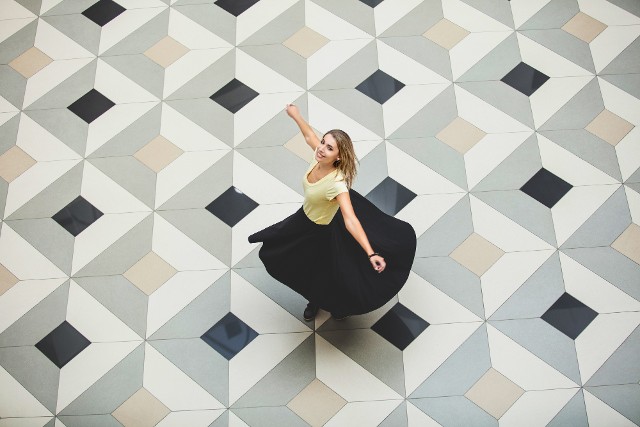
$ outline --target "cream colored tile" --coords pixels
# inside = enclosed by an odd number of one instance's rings
[[[607,28],[607,25],[588,15],[582,12],[579,12],[562,27],[563,30],[588,43],[592,41],[603,31]]]
[[[640,265],[640,226],[634,223],[632,223],[610,246]]]
[[[146,56],[164,68],[168,67],[187,53],[189,49],[169,36],[167,36],[143,53],[146,55]]]
[[[152,170],[157,173],[159,172],[185,152],[160,135],[151,141],[135,153],[133,156]]]
[[[288,407],[313,427],[322,426],[334,416],[348,402],[316,378],[312,382],[287,404]]]
[[[437,134],[436,137],[462,154],[464,154],[468,151],[483,138],[486,136],[486,133],[460,117],[456,117],[451,123]]]
[[[329,41],[326,37],[305,26],[283,42],[283,45],[307,59],[327,44]]]
[[[498,419],[524,394],[524,390],[494,369],[490,368],[475,384],[472,388],[468,390],[465,396],[492,416]]]
[[[614,146],[618,144],[634,127],[634,125],[610,111],[605,109],[591,122],[587,125],[586,130],[604,140]]]
[[[285,149],[286,148],[304,160],[309,163],[313,160],[314,154],[313,150],[309,146],[306,142],[302,133],[298,133],[292,138],[284,144]]]
[[[8,290],[14,286],[19,280],[3,265],[0,262],[0,295],[4,294]]]
[[[504,251],[494,245],[478,234],[473,232],[467,239],[450,254],[450,257],[480,277],[504,255]]]
[[[37,163],[34,159],[17,146],[14,146],[1,155],[0,156],[0,177],[6,181],[11,182],[35,164]]]
[[[123,274],[127,279],[146,294],[151,295],[160,287],[176,274],[177,270],[170,265],[154,252],[150,252]]]
[[[470,34],[470,32],[446,19],[442,19],[422,35],[444,48],[450,50],[468,35]]]
[[[125,427],[153,427],[171,412],[167,407],[148,391],[142,387],[111,414]]]
[[[12,68],[28,79],[37,73],[51,63],[54,60],[51,58],[36,47],[32,47],[16,58],[9,63]]]

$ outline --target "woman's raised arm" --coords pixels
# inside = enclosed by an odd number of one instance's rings
[[[307,144],[314,150],[320,145],[320,140],[315,133],[311,127],[304,119],[300,113],[298,107],[293,104],[287,104],[285,109],[288,115],[295,121],[304,137]]]

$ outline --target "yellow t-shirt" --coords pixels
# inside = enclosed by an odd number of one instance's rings
[[[308,218],[318,224],[324,225],[329,224],[339,208],[336,196],[341,193],[349,191],[342,174],[338,170],[331,172],[315,183],[308,182],[308,175],[318,162],[314,159],[304,175],[303,180],[304,196],[303,209]]]

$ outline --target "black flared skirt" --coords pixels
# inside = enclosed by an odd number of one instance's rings
[[[374,250],[383,256],[387,265],[383,273],[377,273],[373,268],[365,252],[345,227],[343,218],[339,210],[328,225],[319,225],[310,220],[301,208],[291,216],[250,236],[250,243],[264,242],[258,254],[269,274],[282,283],[325,310],[341,316],[363,314],[379,308],[395,296],[406,282],[414,259],[416,248],[416,233],[411,225],[383,212],[372,203],[354,190],[350,190],[349,194],[355,212]]]

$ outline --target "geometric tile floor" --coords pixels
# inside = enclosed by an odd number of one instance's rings
[[[0,426],[377,426],[640,426],[640,3],[632,0],[58,0],[1,0],[0,11]],[[297,128],[282,110],[294,101],[319,133],[338,126],[350,132],[361,164],[355,188],[386,211],[413,224],[418,236],[417,255],[408,282],[396,298],[375,312],[336,323],[323,311],[313,325],[302,320],[303,299],[268,276],[246,236],[297,210],[302,200],[301,177],[311,157]]]

